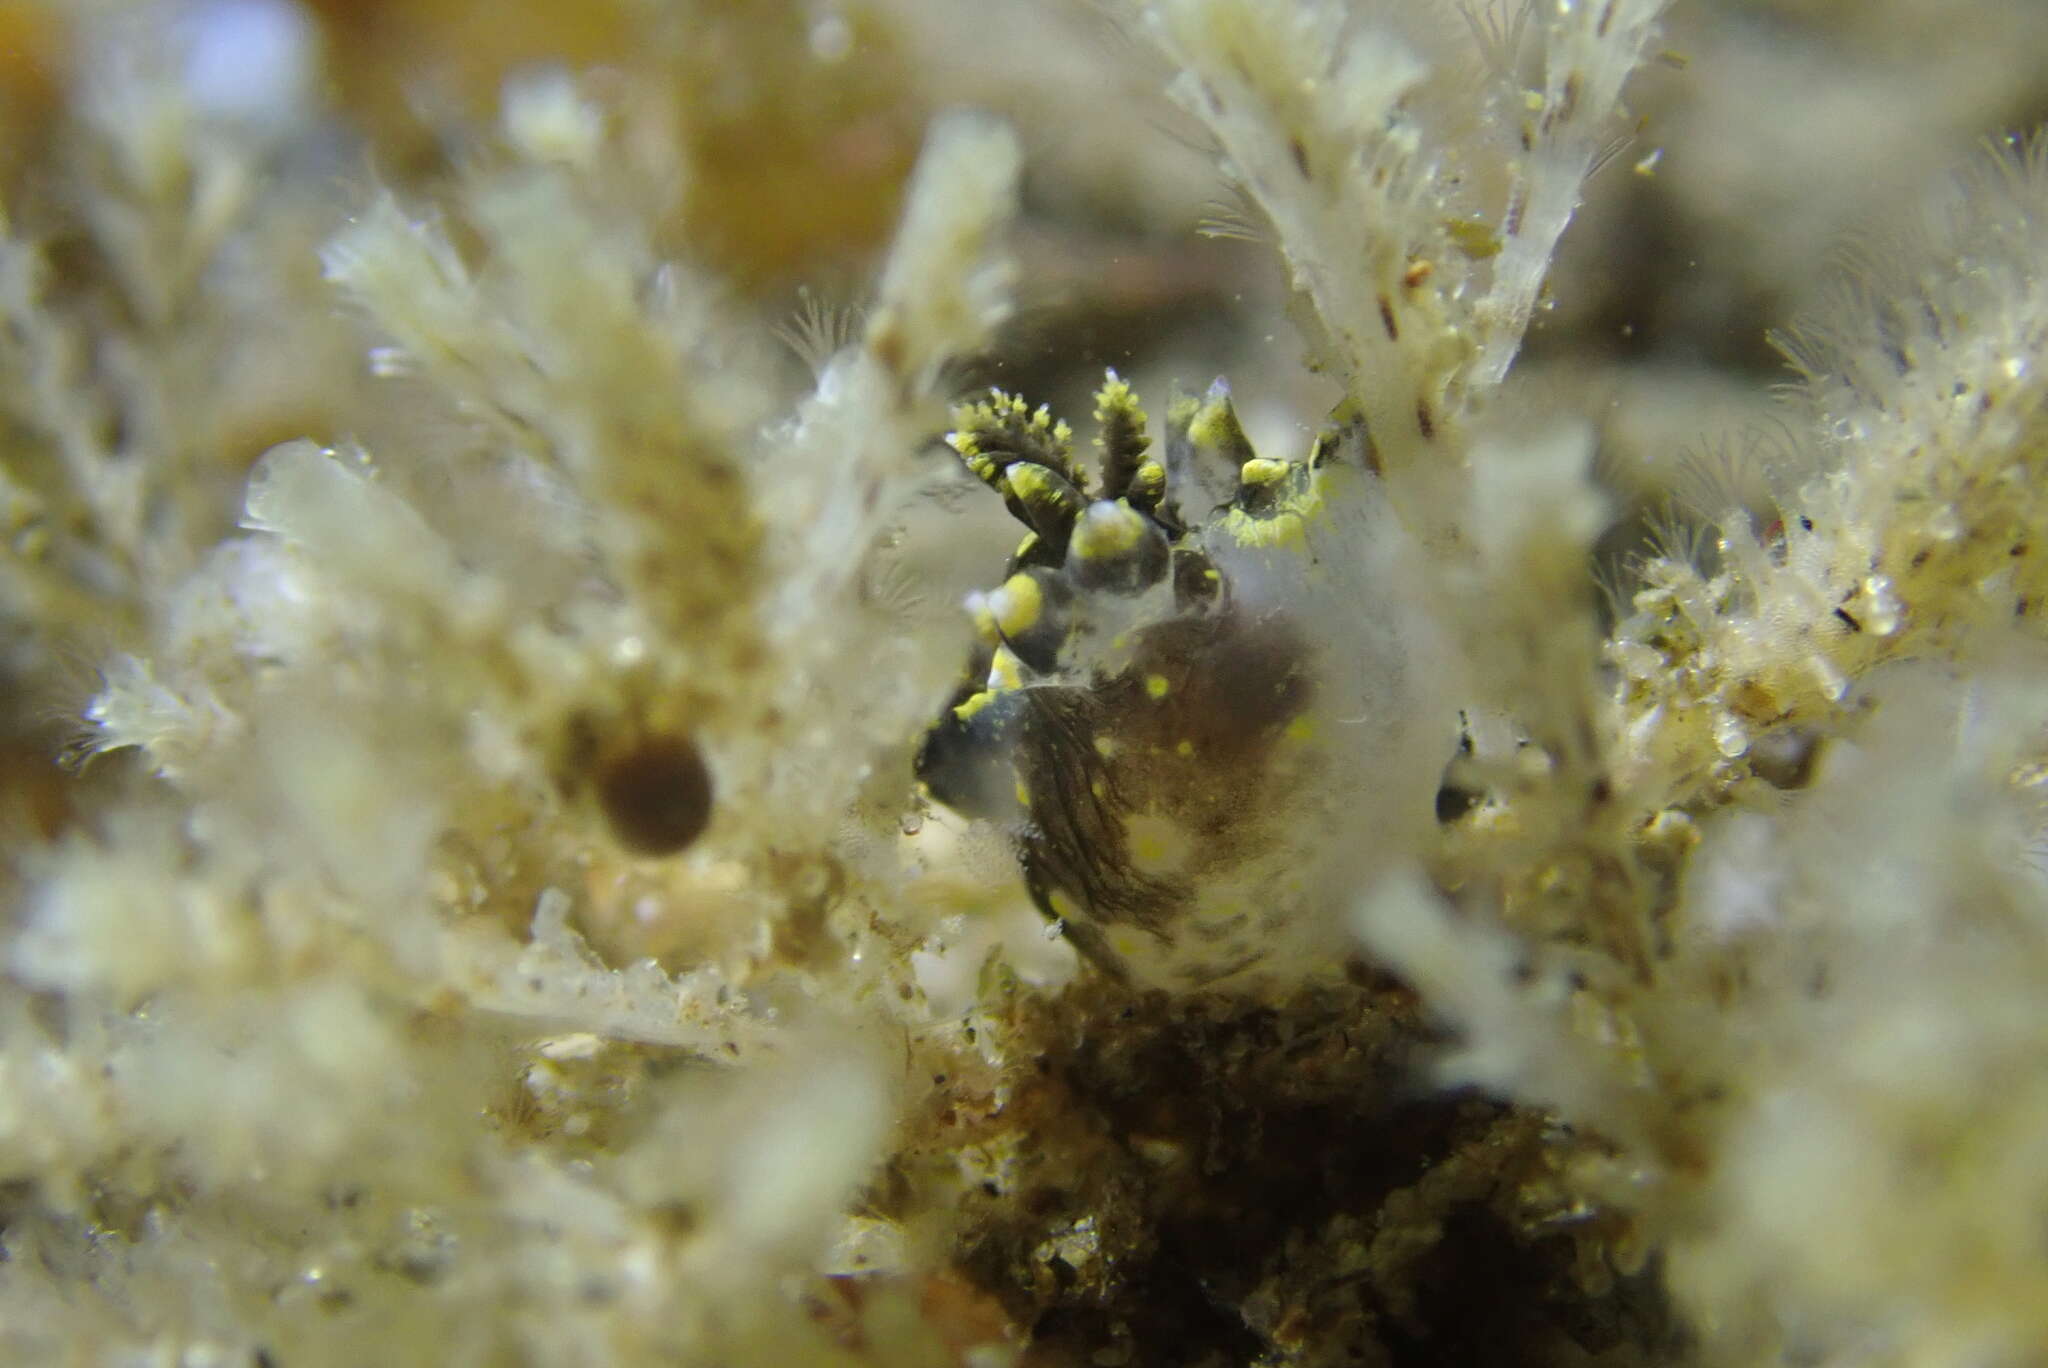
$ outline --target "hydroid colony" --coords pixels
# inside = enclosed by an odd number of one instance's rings
[[[1029,396],[954,392],[1014,309],[1020,141],[985,113],[930,121],[865,315],[814,331],[815,375],[798,393],[745,304],[717,283],[779,268],[796,227],[753,260],[719,205],[782,203],[774,169],[707,155],[697,108],[735,107],[707,50],[863,52],[826,104],[872,114],[897,9],[717,18],[621,8],[589,21],[596,71],[523,73],[447,166],[412,146],[340,213],[308,19],[281,3],[86,15],[77,76],[24,105],[61,156],[12,203],[0,252],[0,475],[9,678],[82,716],[77,783],[19,791],[0,1041],[6,1343],[24,1361],[708,1363],[2021,1362],[2043,1341],[2040,792],[2042,152],[2010,144],[1847,282],[1821,322],[1788,335],[1802,390],[1767,508],[1706,509],[1698,556],[1644,555],[1604,624],[1590,587],[1605,510],[1585,421],[1508,419],[1501,393],[1588,175],[1615,148],[1624,82],[1656,46],[1657,0],[1576,0],[1493,8],[1158,0],[1125,13],[1281,257],[1313,366],[1341,395],[1292,450],[1254,449],[1229,385],[1149,399],[1112,374],[1095,395],[1096,455]],[[945,550],[948,504],[1000,496],[1015,519],[1000,576]],[[781,139],[791,183],[896,163],[886,118],[846,145]],[[30,6],[8,20],[58,53],[59,18]],[[209,55],[270,43],[261,83]],[[378,27],[344,14],[324,31],[344,55]],[[874,218],[850,187],[833,223]]]

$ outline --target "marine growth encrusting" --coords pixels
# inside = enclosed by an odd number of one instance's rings
[[[1593,593],[1610,507],[1592,414],[1541,410],[1509,381],[1568,222],[1629,129],[1622,87],[1654,51],[1661,0],[1490,5],[1160,0],[1120,7],[1119,67],[1151,60],[1285,274],[1312,378],[1283,395],[1296,344],[1193,394],[1103,379],[1092,450],[1000,367],[1032,249],[1014,229],[1028,140],[984,110],[905,111],[945,86],[926,46],[944,6],[495,7],[225,3],[0,7],[0,85],[23,113],[0,131],[0,665],[8,682],[0,1000],[0,1347],[19,1362],[724,1364],[2027,1363],[2048,1336],[2043,834],[2048,152],[2013,139],[1882,245],[1853,252],[1831,305],[1780,341],[1799,375],[1787,435],[1754,488],[1691,511]],[[811,375],[794,379],[761,295],[880,252],[867,307],[798,324]],[[389,73],[440,65],[448,78],[397,94]]]

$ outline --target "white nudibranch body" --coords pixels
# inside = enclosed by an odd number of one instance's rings
[[[1344,959],[1341,905],[1393,852],[1415,850],[1454,740],[1454,713],[1434,691],[1428,629],[1416,611],[1415,548],[1386,503],[1365,425],[1340,418],[1299,462],[1256,457],[1221,385],[1169,408],[1162,460],[1151,457],[1144,413],[1113,373],[1096,400],[1102,460],[1095,480],[1074,460],[1067,427],[1003,394],[960,410],[951,443],[972,472],[999,491],[1028,531],[1002,587],[969,600],[983,643],[955,703],[927,735],[918,770],[933,798],[1012,830],[1032,897],[1098,969],[1153,987],[1244,990],[1283,978],[1294,983]],[[1233,492],[1206,508],[1202,489]]]

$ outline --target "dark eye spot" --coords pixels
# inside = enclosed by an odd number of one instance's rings
[[[1447,783],[1440,787],[1435,800],[1435,811],[1438,822],[1447,824],[1457,821],[1478,806],[1484,797],[1483,793]]]
[[[596,775],[596,795],[613,835],[623,847],[642,856],[674,855],[698,839],[709,822],[713,800],[711,776],[695,743],[684,736],[656,735],[640,738],[636,743],[605,758]]]

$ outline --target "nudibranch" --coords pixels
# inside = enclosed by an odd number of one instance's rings
[[[1222,383],[1171,403],[1157,455],[1132,390],[1112,372],[1096,397],[1099,458],[1093,476],[1076,457],[1069,426],[1001,391],[958,409],[948,444],[1027,529],[999,587],[969,598],[980,641],[964,682],[919,749],[917,776],[931,799],[1012,832],[1031,897],[1100,971],[1174,990],[1243,985],[1278,971],[1298,975],[1343,960],[1342,908],[1393,853],[1411,854],[1433,808],[1452,728],[1430,672],[1412,546],[1381,494],[1371,433],[1341,410],[1298,461],[1256,455]]]

